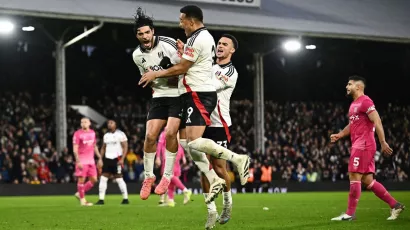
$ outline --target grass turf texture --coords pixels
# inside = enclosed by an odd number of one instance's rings
[[[119,205],[122,199],[121,195],[108,195],[104,206],[81,207],[76,199],[72,196],[30,197],[0,197],[0,229],[43,229],[99,229],[103,230],[110,229],[191,229],[204,229],[207,211],[201,195],[193,196],[193,201],[186,205],[182,205],[182,195],[175,197],[177,204],[174,208],[157,206],[159,196],[153,195],[146,201],[141,201],[137,195],[130,196],[131,204],[126,206]],[[385,220],[389,215],[389,207],[370,192],[363,192],[356,212],[357,220],[350,222],[330,222],[331,218],[337,216],[346,209],[348,192],[335,193],[313,192],[310,193],[268,194],[240,194],[232,196],[234,204],[231,221],[224,225],[216,225],[215,229],[232,229],[236,230],[245,229],[313,229],[317,230],[324,229],[358,229],[362,230],[367,229],[410,229],[410,210],[405,210],[397,220],[393,221]],[[410,192],[392,192],[393,196],[401,202],[410,207]],[[87,196],[88,200],[94,202],[98,200],[97,196]],[[217,199],[217,204],[220,208],[223,200]],[[263,207],[269,207],[266,212]]]

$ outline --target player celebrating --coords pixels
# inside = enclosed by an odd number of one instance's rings
[[[184,52],[180,62],[172,67],[165,70],[157,71],[151,71],[144,74],[139,83],[145,87],[158,78],[162,78],[185,74],[179,88],[185,92],[181,97],[184,108],[184,115],[186,115],[186,132],[188,140],[189,151],[193,160],[199,168],[206,176],[211,183],[210,193],[206,200],[207,203],[212,202],[223,189],[226,182],[222,179],[218,177],[214,171],[209,169],[209,162],[206,157],[205,152],[215,157],[231,161],[237,166],[240,178],[242,184],[246,184],[249,173],[249,166],[250,160],[248,156],[240,155],[236,154],[211,140],[206,138],[202,138],[205,128],[211,124],[210,115],[215,108],[217,103],[217,96],[212,78],[212,66],[215,56],[215,43],[213,37],[204,26],[202,10],[198,6],[188,5],[180,9],[180,27],[184,29],[188,38],[187,43],[184,48]]]
[[[108,120],[107,124],[108,132],[104,135],[103,140],[103,145],[101,149],[101,154],[103,158],[103,165],[102,174],[100,178],[99,189],[99,201],[95,204],[100,205],[104,205],[104,200],[106,192],[108,179],[113,175],[116,179],[116,181],[121,192],[123,197],[123,200],[121,204],[129,204],[128,198],[127,185],[123,179],[122,172],[122,168],[124,164],[124,160],[126,156],[128,149],[127,137],[123,132],[117,129],[117,123],[113,120]]]
[[[348,167],[350,184],[350,191],[348,201],[347,212],[330,220],[336,221],[353,220],[361,192],[361,187],[362,183],[378,197],[389,205],[391,209],[391,216],[386,220],[395,220],[404,209],[404,206],[394,199],[385,188],[385,187],[374,179],[375,167],[374,157],[376,150],[376,143],[374,135],[375,129],[378,136],[382,153],[391,155],[393,151],[386,142],[383,128],[381,120],[372,100],[368,96],[364,94],[365,83],[365,79],[359,76],[351,76],[346,87],[347,91],[347,95],[352,97],[353,101],[350,106],[349,111],[349,123],[342,131],[337,134],[330,135],[331,142],[335,142],[341,138],[350,135],[352,144],[351,153]]]
[[[94,185],[97,181],[97,171],[94,158],[94,152],[98,159],[98,166],[101,167],[102,166],[102,162],[96,142],[96,135],[94,130],[90,129],[91,122],[89,118],[81,118],[81,128],[74,133],[73,138],[73,149],[76,165],[75,174],[77,177],[77,193],[74,195],[79,199],[82,206],[92,206],[92,203],[87,202],[85,198],[85,193],[89,191]],[[89,180],[87,183],[84,182],[88,176]]]
[[[184,150],[180,144],[178,150],[178,151],[174,167],[174,174],[171,180],[168,190],[168,200],[167,205],[173,207],[175,206],[174,198],[174,194],[176,187],[183,191],[184,197],[184,204],[188,203],[192,194],[192,192],[185,187],[181,181],[179,177],[181,176],[181,168],[180,161],[182,160],[185,165],[186,161]],[[165,135],[166,131],[164,130],[161,134],[158,142],[156,164],[161,166],[161,174],[163,174],[166,156],[165,154],[166,150],[165,148],[166,144],[166,140]],[[161,196],[160,205],[165,201],[161,200],[165,197],[164,196]]]
[[[165,193],[168,187],[173,174],[173,170],[178,147],[177,134],[180,124],[182,109],[180,104],[178,88],[178,75],[174,75],[175,77],[167,79],[158,79],[152,82],[151,86],[153,93],[149,111],[147,116],[146,135],[144,145],[144,172],[145,178],[140,192],[140,196],[143,200],[148,199],[153,184],[156,178],[153,172],[156,149],[156,141],[163,127],[167,124],[168,126],[166,134],[166,157],[164,173],[161,181],[154,192],[160,195]],[[135,30],[136,36],[141,45],[133,52],[133,59],[140,71],[141,75],[149,71],[157,71],[171,67],[173,62],[177,62],[179,59],[176,46],[176,41],[172,38],[160,36],[154,36],[154,29],[153,20],[145,15],[140,7],[135,18]]]
[[[217,55],[216,65],[213,66],[213,78],[218,98],[217,106],[211,114],[211,125],[207,127],[204,134],[204,138],[208,138],[214,141],[218,144],[228,148],[231,139],[230,128],[232,124],[229,112],[230,104],[230,99],[235,87],[238,78],[238,74],[231,61],[232,56],[238,48],[238,42],[236,38],[229,34],[224,34],[218,42],[216,55]],[[210,156],[210,162],[219,177],[223,178],[226,182],[226,186],[223,193],[223,210],[219,219],[220,224],[225,224],[230,220],[232,207],[232,201],[230,177],[226,169],[226,160],[217,158]],[[206,199],[208,195],[210,186],[208,181],[202,174],[201,179],[202,188]],[[214,217],[217,213],[215,202],[213,201],[207,204],[208,210],[208,217]],[[207,225],[211,226],[215,225],[216,218],[208,218],[208,222]]]

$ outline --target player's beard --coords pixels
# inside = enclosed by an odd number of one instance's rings
[[[353,94],[351,90],[350,92],[346,92],[346,95],[345,96],[350,99],[353,99]]]

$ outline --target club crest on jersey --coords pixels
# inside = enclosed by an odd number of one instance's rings
[[[358,107],[354,107],[354,112],[357,113]]]
[[[162,52],[158,52],[158,56],[161,60],[164,56],[164,53],[161,51]]]
[[[145,63],[146,61],[143,57],[141,63]]]

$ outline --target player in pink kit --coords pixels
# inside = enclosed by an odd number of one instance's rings
[[[349,111],[349,123],[342,131],[337,134],[330,135],[331,142],[335,142],[341,138],[350,135],[352,144],[351,153],[348,167],[350,184],[350,188],[347,211],[339,216],[330,220],[336,221],[355,220],[355,212],[360,196],[362,183],[366,188],[370,190],[378,197],[389,205],[391,209],[391,216],[386,220],[395,220],[404,209],[405,207],[394,199],[385,188],[385,187],[374,179],[375,167],[374,157],[376,150],[376,143],[374,133],[376,131],[381,146],[381,150],[383,154],[392,155],[393,151],[386,142],[382,122],[373,102],[368,96],[364,94],[365,83],[365,79],[359,76],[351,76],[346,87],[347,91],[347,95],[352,97],[353,101],[350,106]]]
[[[179,178],[181,175],[181,168],[180,161],[182,160],[185,165],[186,161],[183,146],[179,145],[173,171],[174,173],[172,179],[171,177],[171,182],[168,188],[168,200],[167,205],[173,207],[175,206],[174,197],[174,193],[177,187],[178,188],[183,191],[184,195],[184,204],[188,203],[192,194],[192,192],[185,187]],[[161,175],[163,175],[165,166],[166,154],[166,140],[165,136],[167,132],[163,131],[160,136],[157,146],[156,159],[156,164],[161,166]],[[164,203],[164,196],[161,196],[160,204]]]
[[[98,159],[98,166],[102,168],[102,160],[98,148],[96,144],[96,135],[94,130],[90,129],[91,122],[89,118],[81,118],[81,129],[77,130],[73,136],[73,150],[76,163],[76,167],[75,174],[78,178],[77,183],[77,193],[74,195],[79,199],[82,206],[92,206],[93,204],[86,201],[85,197],[85,193],[91,189],[97,181],[97,169],[95,163],[94,156],[94,152]],[[85,182],[87,176],[89,180],[86,184]]]

